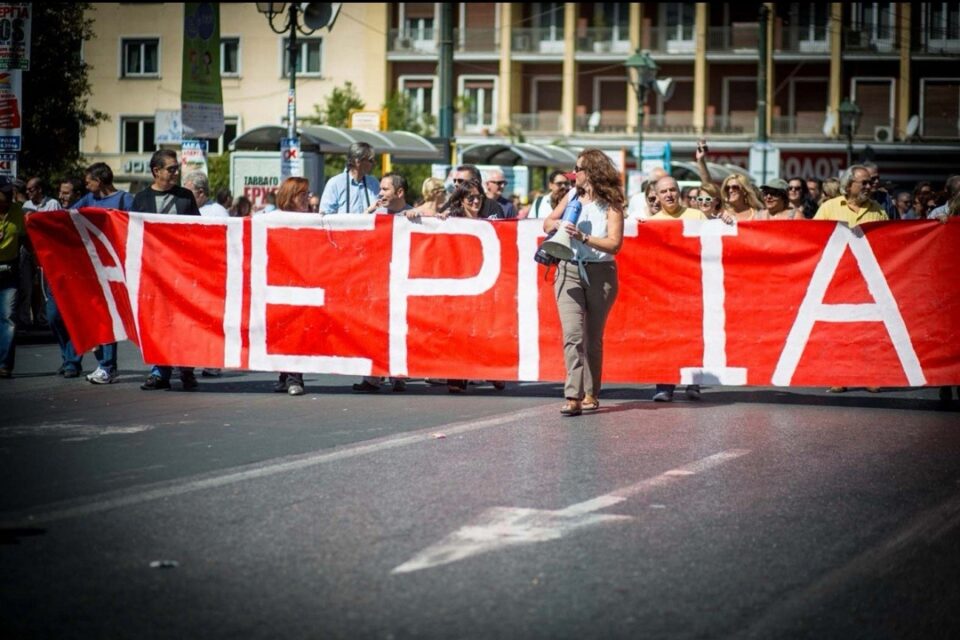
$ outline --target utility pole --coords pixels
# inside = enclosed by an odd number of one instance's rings
[[[761,173],[764,182],[766,182],[768,173],[767,164],[767,145],[768,141],[767,132],[767,56],[768,40],[767,36],[769,15],[769,8],[764,2],[759,8],[759,55],[758,59],[757,100],[757,141],[763,147]]]
[[[453,27],[451,7],[451,3],[439,3],[439,10],[440,30],[439,39],[438,78],[440,95],[439,136],[443,141],[447,155],[452,165],[456,162],[454,158],[455,152],[453,114]]]

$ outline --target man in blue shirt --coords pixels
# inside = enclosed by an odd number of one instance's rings
[[[328,180],[324,188],[319,207],[320,213],[365,213],[377,200],[381,183],[369,173],[374,165],[374,152],[372,146],[363,142],[355,142],[350,146],[347,156],[347,166],[344,172]]]

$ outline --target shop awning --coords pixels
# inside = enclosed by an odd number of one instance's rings
[[[377,132],[333,127],[322,125],[303,126],[299,131],[302,150],[327,154],[346,154],[350,145],[355,142],[365,142],[371,145],[377,154],[390,154],[394,159],[403,160],[443,161],[442,151],[438,147],[422,136],[408,132],[399,131]],[[279,151],[281,139],[287,136],[287,128],[275,125],[267,125],[252,129],[237,137],[230,145],[230,150],[247,151]]]
[[[559,168],[572,169],[576,160],[577,152],[568,148],[552,145],[535,145],[527,143],[482,143],[465,148],[462,152],[462,162],[466,164],[511,166],[519,164],[534,167]]]

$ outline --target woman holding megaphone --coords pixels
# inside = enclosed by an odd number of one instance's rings
[[[550,241],[559,245],[557,253],[566,257],[559,263],[555,285],[555,294],[562,328],[566,374],[564,389],[565,401],[560,412],[565,416],[577,416],[584,412],[598,409],[602,372],[604,327],[618,291],[618,276],[614,255],[619,252],[623,240],[624,199],[619,173],[609,158],[599,149],[584,149],[577,158],[575,186],[544,221],[544,231],[556,233]],[[579,217],[574,214],[579,204]]]

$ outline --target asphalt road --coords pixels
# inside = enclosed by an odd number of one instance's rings
[[[127,344],[121,350],[122,379],[108,388],[56,377],[56,347],[42,343],[18,349],[17,378],[0,382],[0,638],[955,638],[960,631],[960,432],[957,407],[940,404],[936,389],[897,389],[830,396],[821,389],[706,388],[701,402],[653,403],[651,386],[613,386],[605,391],[601,411],[578,418],[561,418],[559,384],[510,384],[504,393],[479,384],[460,397],[413,380],[404,394],[355,395],[344,377],[306,375],[307,395],[298,398],[272,393],[273,374],[229,372],[219,379],[202,379],[198,392],[138,390],[146,368]]]

